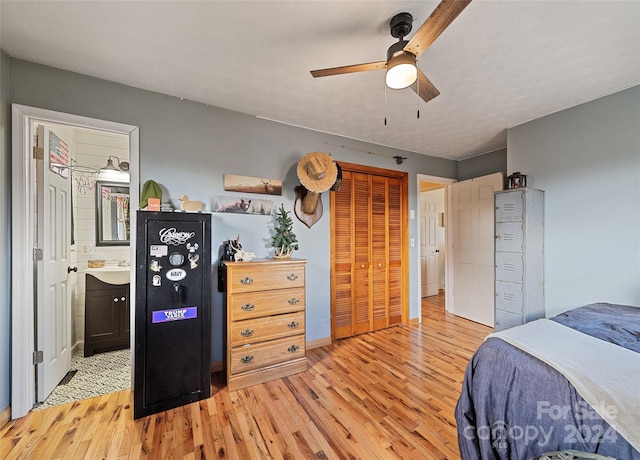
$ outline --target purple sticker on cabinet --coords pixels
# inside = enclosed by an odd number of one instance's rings
[[[174,309],[152,311],[152,323],[159,323],[175,321],[179,320],[192,319],[197,318],[197,306],[189,307]]]

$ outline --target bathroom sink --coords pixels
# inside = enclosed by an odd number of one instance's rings
[[[130,267],[107,266],[102,268],[90,268],[86,269],[86,273],[90,274],[103,282],[116,285],[126,284],[130,282]]]

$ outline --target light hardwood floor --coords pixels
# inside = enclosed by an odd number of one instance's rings
[[[442,297],[436,296],[426,300],[422,324],[418,326],[396,327],[337,341],[331,345],[308,351],[309,367],[307,372],[233,392],[227,392],[223,381],[214,381],[213,396],[203,401],[134,421],[132,392],[125,391],[31,413],[0,428],[0,458],[71,459],[201,458],[256,459],[268,458],[283,459],[459,459],[453,413],[468,359],[492,329],[445,313]]]

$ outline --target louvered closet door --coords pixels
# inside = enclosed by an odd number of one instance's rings
[[[352,277],[351,273],[352,261],[352,241],[353,221],[352,200],[352,183],[351,172],[343,171],[342,185],[339,192],[332,193],[333,233],[333,291],[334,311],[333,315],[334,325],[334,337],[339,338],[347,337],[353,335],[352,288]]]
[[[387,182],[388,186],[387,193],[388,225],[388,241],[387,245],[388,253],[388,272],[387,276],[389,312],[388,315],[388,326],[399,325],[402,321],[402,294],[403,250],[402,243],[403,237],[402,186],[402,180],[388,177]]]
[[[340,338],[401,324],[403,307],[403,236],[405,230],[403,223],[403,180],[398,178],[347,171],[343,170],[343,181],[341,190],[332,194],[333,288],[333,304],[334,338]]]
[[[370,203],[369,199],[370,189],[369,176],[365,174],[353,173],[352,177],[353,187],[353,213],[354,217],[353,246],[354,257],[353,276],[353,300],[354,310],[353,335],[371,331],[370,290],[370,245],[371,241],[369,231],[370,223]]]

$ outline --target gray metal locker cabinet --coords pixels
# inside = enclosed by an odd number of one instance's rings
[[[495,193],[495,297],[495,331],[507,329],[545,316],[544,297],[544,191],[526,188],[511,189]]]

